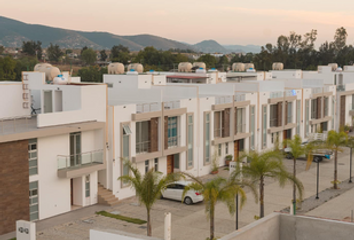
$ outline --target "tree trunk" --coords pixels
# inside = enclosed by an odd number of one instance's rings
[[[335,151],[334,167],[334,186],[333,184],[335,190],[336,188],[337,190],[337,155],[338,151],[336,150]]]
[[[262,175],[260,178],[260,186],[259,184],[260,190],[260,200],[259,198],[260,202],[260,218],[263,218],[264,216],[264,179]]]
[[[296,212],[296,185],[294,181],[293,188],[293,202],[294,212]],[[296,177],[296,158],[294,158],[293,163],[294,161],[293,168],[293,175],[295,179]]]
[[[214,206],[210,206],[210,240],[213,240],[214,238],[214,229],[215,231],[214,227],[215,229],[214,220]]]
[[[150,209],[147,209],[147,236],[152,236],[151,222],[150,215]]]

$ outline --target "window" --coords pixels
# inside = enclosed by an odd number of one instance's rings
[[[149,152],[150,148],[149,127],[150,122],[149,121],[146,121],[142,122],[137,122],[136,125],[136,154],[146,153]]]
[[[267,106],[263,106],[263,115],[262,113],[263,117],[263,139],[262,144],[263,142],[263,147],[264,149],[267,145]]]
[[[149,170],[149,160],[146,160],[145,163],[145,172],[146,174]]]
[[[301,100],[297,100],[296,103],[296,134],[300,136],[300,127],[301,111]]]
[[[292,107],[293,103],[292,102],[288,102],[287,109],[288,113],[287,111],[287,121],[288,125],[290,123],[292,123],[293,116],[292,113]]]
[[[278,125],[278,105],[276,104],[272,104],[274,105],[270,105],[270,127],[277,127]]]
[[[223,136],[223,116],[222,111],[218,111],[214,113],[214,138],[219,138]]]
[[[85,180],[85,197],[90,197],[90,175],[86,175]]]
[[[108,87],[109,88],[113,88],[113,83],[106,83]]]
[[[218,144],[218,156],[221,156],[222,154],[222,145],[220,144]]]
[[[193,167],[193,115],[188,115],[187,120],[188,127],[187,128],[187,164],[187,168]]]
[[[311,102],[311,118],[313,119],[317,119],[317,99],[312,99]]]
[[[179,154],[175,154],[173,157],[174,167],[174,169],[180,169],[180,167]]]
[[[250,141],[250,148],[253,149],[254,149],[255,145],[255,106],[251,106],[250,111],[250,134],[251,132]]]
[[[70,166],[82,165],[81,164],[81,132],[77,132],[75,133],[71,133],[70,136]]]
[[[237,133],[242,133],[246,132],[245,115],[245,110],[247,109],[243,108],[237,108],[237,109],[236,130]]]
[[[226,143],[225,146],[225,154],[227,155],[229,152],[229,143]]]
[[[154,161],[154,169],[156,173],[158,170],[158,158],[155,158]]]
[[[205,163],[210,163],[210,113],[206,113],[205,116],[205,142],[204,140],[205,146]]]
[[[305,103],[305,136],[307,137],[309,133],[309,113],[310,115],[309,108],[309,100],[306,100]]]
[[[329,116],[329,98],[328,97],[324,97],[324,117]]]
[[[130,128],[129,125],[123,125],[123,131],[125,135],[130,135],[132,133]]]
[[[168,120],[168,148],[173,147],[179,146],[178,145],[178,117],[169,117]]]
[[[37,139],[30,139],[28,142],[28,147],[29,165],[29,175],[34,175],[38,174],[38,160],[37,143]]]
[[[30,217],[30,221],[38,220],[39,219],[39,215],[38,198],[38,181],[34,181],[36,182],[30,182],[29,185],[29,201]]]

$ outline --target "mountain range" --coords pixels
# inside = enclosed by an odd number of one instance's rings
[[[193,45],[157,36],[146,34],[127,36],[116,35],[108,32],[89,32],[64,29],[35,24],[29,24],[15,20],[0,16],[0,45],[7,47],[21,47],[23,41],[33,40],[42,42],[42,47],[47,47],[51,44],[57,44],[61,47],[68,48],[81,48],[85,46],[95,49],[110,49],[112,46],[121,44],[127,47],[132,51],[138,51],[148,46],[152,46],[157,49],[166,50],[173,48],[174,49],[190,49],[198,52],[209,53],[253,52],[256,53],[260,51],[260,46],[250,45],[245,46],[239,45],[231,45],[223,46],[214,40],[206,40]]]

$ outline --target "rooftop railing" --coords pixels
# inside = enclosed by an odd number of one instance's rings
[[[235,102],[239,102],[246,101],[246,94],[236,94],[235,97]]]
[[[97,150],[73,155],[59,155],[57,156],[58,166],[58,170],[69,169],[75,169],[95,164],[103,164],[103,160],[104,153],[102,148],[101,150]]]
[[[0,135],[12,134],[15,133],[24,132],[37,129],[37,120],[36,115],[29,115],[25,116],[21,116],[6,118],[1,118],[0,121]]]
[[[216,105],[230,103],[232,103],[232,96],[219,96],[215,98],[215,101]]]
[[[145,103],[137,104],[137,113],[146,113],[150,112],[159,111],[161,110],[161,104],[158,102],[154,102],[150,103]]]
[[[346,85],[337,85],[337,91],[340,92],[346,91]]]
[[[315,94],[322,93],[323,90],[322,87],[316,87],[318,88],[313,88],[312,90],[312,94]]]
[[[164,109],[176,109],[180,108],[180,101],[176,100],[178,101],[174,101],[164,102]]]
[[[278,98],[282,98],[284,96],[284,92],[280,91],[276,91],[278,92],[270,92],[270,99]]]
[[[296,91],[294,90],[286,90],[285,93],[286,98],[287,97],[296,96]]]

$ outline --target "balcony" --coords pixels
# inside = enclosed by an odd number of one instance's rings
[[[71,178],[80,176],[91,173],[91,172],[101,170],[105,168],[104,154],[104,150],[98,150],[94,151],[78,154],[74,155],[57,155],[58,167],[58,177],[63,178]]]
[[[149,153],[150,151],[150,141],[143,141],[141,142],[136,142],[136,154],[140,154]]]
[[[346,91],[346,85],[337,85],[337,90],[338,92],[342,92]]]
[[[322,87],[318,87],[316,88],[312,88],[312,94],[319,94],[323,92],[322,89]]]
[[[247,132],[246,129],[246,124],[244,123],[240,124],[237,124],[236,127],[236,133],[233,140],[237,140],[244,139],[251,136],[251,133]]]
[[[289,97],[296,96],[296,91],[294,90],[288,90],[286,91],[285,92],[285,97]]]
[[[180,101],[171,101],[167,102],[164,102],[164,109],[166,110],[175,109],[179,109],[180,107]]]
[[[236,132],[237,134],[241,133],[245,133],[246,131],[246,124],[237,124],[236,127]]]
[[[37,130],[37,118],[34,114],[33,116],[29,115],[30,116],[21,116],[8,118],[4,118],[0,119],[0,136],[5,135],[18,133],[27,132],[35,130]]]
[[[269,97],[270,99],[281,98],[284,96],[284,92],[280,91],[276,92],[270,92],[270,96]]]
[[[168,137],[168,148],[172,148],[177,147],[179,146],[180,138],[180,136],[175,136],[171,137]]]
[[[235,102],[241,102],[246,101],[246,94],[236,94],[235,97]]]
[[[132,116],[132,121],[139,121],[161,116],[161,103],[159,102],[151,102],[149,103],[141,103],[136,105],[136,113],[133,113]]]
[[[215,100],[215,104],[218,105],[223,104],[232,103],[232,96],[218,96],[220,97],[216,97]]]

